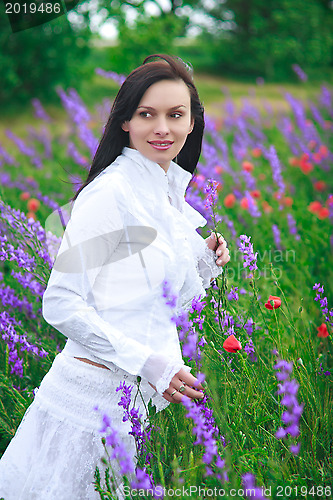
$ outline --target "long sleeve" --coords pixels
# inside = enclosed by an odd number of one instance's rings
[[[136,338],[126,335],[122,329],[105,320],[99,312],[105,310],[113,299],[108,293],[107,284],[111,272],[116,274],[115,280],[125,280],[127,287],[131,286],[131,275],[124,262],[131,251],[124,245],[119,245],[120,241],[126,241],[127,230],[126,219],[130,202],[121,178],[116,175],[102,175],[93,181],[81,192],[76,200],[68,223],[43,297],[42,312],[45,320],[68,338],[84,346],[101,363],[108,367],[115,364],[131,374],[142,376],[155,385],[160,395],[167,388],[172,377],[183,366],[182,362],[167,359],[140,340],[140,327]],[[127,300],[124,294],[123,303]],[[104,280],[99,278],[105,274]]]

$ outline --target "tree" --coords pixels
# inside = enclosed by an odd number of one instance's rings
[[[230,72],[265,76],[271,79],[277,79],[290,78],[292,71],[291,66],[295,63],[299,64],[305,71],[315,71],[332,66],[333,32],[333,12],[330,1],[322,0],[226,0],[222,3],[216,2],[212,7],[205,7],[205,1],[202,7],[215,21],[220,28],[211,33],[205,32],[202,39],[206,44],[210,41],[218,67]]]
[[[18,107],[28,102],[31,98],[36,97],[50,101],[54,100],[58,102],[59,98],[55,91],[56,85],[69,86],[75,82],[75,87],[85,76],[84,63],[87,59],[90,51],[88,43],[90,31],[86,29],[76,32],[64,15],[47,23],[16,33],[12,33],[8,18],[4,15],[0,15],[0,61],[1,73],[0,102],[2,107]]]

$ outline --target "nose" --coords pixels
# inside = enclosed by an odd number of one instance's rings
[[[167,119],[164,117],[158,117],[154,128],[154,132],[156,135],[163,136],[168,135],[170,131],[169,130],[169,125],[168,127]]]

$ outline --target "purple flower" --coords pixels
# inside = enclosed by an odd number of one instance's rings
[[[273,235],[276,246],[278,250],[281,250],[281,238],[280,231],[277,225],[275,224],[273,224],[272,227]]]
[[[126,385],[125,380],[116,388],[116,392],[122,391],[122,396],[117,405],[124,407],[123,422],[130,421],[131,423],[131,431],[128,433],[133,436],[135,440],[138,453],[141,454],[145,453],[147,449],[146,443],[149,441],[151,432],[151,427],[144,429],[141,421],[143,415],[139,413],[141,408],[136,408],[132,407],[130,410],[131,401],[131,397],[134,386]]]
[[[301,445],[301,443],[299,443],[295,445],[290,445],[289,449],[290,449],[291,452],[295,455],[297,455],[299,453]]]
[[[293,64],[292,67],[293,70],[298,77],[301,81],[306,81],[308,78],[306,74],[298,64]]]
[[[274,181],[277,185],[281,194],[285,192],[285,185],[282,177],[281,170],[281,165],[276,151],[275,146],[271,145],[269,149],[267,151],[264,147],[263,149],[263,153],[265,157],[269,160],[271,166],[272,172],[272,176]]]
[[[183,398],[182,402],[188,411],[186,417],[192,419],[194,423],[193,433],[195,434],[196,438],[194,445],[203,445],[205,449],[202,460],[206,465],[206,476],[214,475],[217,476],[224,481],[228,481],[228,477],[226,472],[224,469],[225,461],[221,459],[218,453],[218,449],[216,440],[219,439],[225,447],[225,440],[223,436],[219,435],[219,430],[215,423],[212,410],[207,405],[208,401],[206,396],[198,402],[193,401],[188,398]],[[215,468],[219,469],[219,472],[213,472]]]
[[[281,405],[285,406],[286,408],[281,417],[282,422],[288,427],[280,427],[277,431],[275,435],[277,439],[282,439],[287,437],[288,435],[294,438],[298,437],[300,432],[299,427],[299,421],[303,411],[304,404],[299,404],[297,400],[297,394],[299,386],[295,379],[291,380],[289,378],[293,369],[293,364],[284,360],[280,360],[275,364],[274,369],[277,371],[276,376],[278,380],[284,382],[278,384],[279,388],[277,393],[283,396],[281,400]],[[290,447],[290,451],[295,454],[293,450],[299,450],[300,446],[299,444],[293,443]]]
[[[35,115],[37,118],[41,118],[43,120],[50,123],[51,119],[44,109],[39,99],[35,98],[31,100],[31,102],[35,109]]]
[[[218,183],[214,179],[208,178],[210,179],[207,179],[210,184],[209,184],[204,187],[204,192],[208,194],[207,195],[205,203],[205,209],[207,209],[211,207],[216,201],[218,197],[217,193],[217,189]]]
[[[253,248],[253,244],[249,242],[251,238],[249,235],[249,237],[245,235],[241,235],[239,239],[242,241],[239,244],[239,250],[243,253],[244,259],[243,268],[248,267],[252,271],[256,269],[258,269],[256,262],[257,262],[257,257],[258,253],[257,251],[254,255]]]
[[[18,335],[15,329],[16,326],[22,327],[21,321],[18,321],[6,311],[0,312],[0,330],[2,338],[8,346],[9,351],[8,354],[8,364],[11,365],[11,374],[15,373],[17,375],[22,378],[23,376],[23,359],[19,358],[17,348],[21,351],[31,352],[34,356],[45,357],[49,354],[44,349],[40,349],[35,345],[31,343],[27,340],[26,335]]]
[[[228,300],[233,300],[237,301],[239,300],[239,296],[237,292],[238,291],[238,287],[231,287],[230,291],[227,296]]]
[[[96,68],[95,70],[96,74],[98,74],[106,78],[114,80],[114,81],[120,85],[122,85],[126,78],[126,76],[119,74],[116,73],[112,71],[108,71],[108,72],[100,68]]]
[[[167,299],[165,302],[170,308],[175,308],[177,304],[178,295],[175,295],[171,293],[171,287],[170,283],[166,280],[164,280],[162,284],[163,290],[163,292],[162,296]]]
[[[315,299],[313,300],[321,302],[320,303],[323,315],[324,315],[326,322],[330,324],[331,327],[333,327],[333,323],[332,319],[333,315],[333,307],[329,310],[327,306],[328,304],[327,297],[323,297],[320,295],[324,293],[324,288],[320,283],[316,283],[313,287],[313,290],[317,291]]]
[[[264,495],[264,491],[263,493],[264,488],[260,488],[255,485],[255,477],[252,473],[247,473],[242,476],[242,484],[245,496],[245,498],[255,498],[259,500],[269,500]]]
[[[296,240],[300,240],[300,236],[297,232],[297,229],[296,222],[292,215],[288,213],[287,216],[287,220],[289,229],[289,233],[292,235],[294,235]]]
[[[274,367],[275,370],[283,370],[288,372],[291,373],[293,369],[293,364],[292,362],[290,363],[284,360],[281,360],[277,362]]]

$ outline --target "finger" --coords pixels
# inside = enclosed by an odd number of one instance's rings
[[[226,251],[227,247],[227,243],[225,241],[219,245],[216,250],[216,254],[219,256],[220,256]]]
[[[174,400],[174,398],[170,396],[167,392],[164,392],[163,395],[164,399],[166,399],[168,401],[172,403],[178,403],[181,401],[178,401]]]
[[[223,266],[229,262],[230,261],[230,257],[229,253],[225,253],[225,254],[218,259],[217,258],[216,264],[219,266]]]
[[[192,399],[203,399],[205,395],[203,394],[205,393],[196,390],[187,386],[185,386],[185,390],[181,393],[184,395]]]
[[[185,397],[187,400],[191,400],[191,398],[189,398],[185,395],[178,392],[176,392],[172,397],[173,401],[177,403],[181,403]]]
[[[173,387],[174,385],[177,391],[182,384],[183,381],[187,386],[193,387],[194,386],[198,389],[204,390],[203,386],[199,382],[197,378],[196,378],[190,373],[186,371],[182,368],[173,378],[171,382],[172,382]]]

